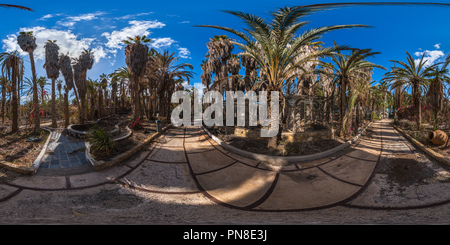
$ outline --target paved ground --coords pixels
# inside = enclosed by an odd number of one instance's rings
[[[315,161],[279,167],[244,158],[223,150],[200,129],[195,127],[173,128],[131,159],[103,171],[94,172],[88,168],[79,168],[76,174],[57,169],[39,170],[35,176],[26,177],[4,170],[0,174],[0,223],[50,223],[81,224],[85,223],[132,224],[375,224],[421,224],[450,224],[450,169],[426,157],[389,126],[388,121],[374,123],[365,136],[350,148],[332,157]]]
[[[52,142],[48,145],[47,150],[40,164],[40,168],[44,169],[65,168],[70,168],[77,167],[88,164],[85,153],[85,142],[82,140],[75,139],[62,134],[63,129],[52,130],[51,138]]]

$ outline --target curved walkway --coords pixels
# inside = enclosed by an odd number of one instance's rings
[[[21,176],[8,180],[0,181],[0,206],[15,198],[24,190],[42,192],[81,190],[96,188],[109,184],[122,186],[140,192],[177,196],[191,195],[192,201],[202,195],[211,201],[222,206],[239,210],[269,212],[288,212],[320,209],[338,206],[360,209],[405,209],[422,208],[450,203],[450,183],[446,181],[415,188],[416,198],[398,196],[388,197],[382,189],[384,179],[382,175],[375,176],[375,170],[381,158],[401,154],[412,155],[417,154],[416,150],[386,122],[375,122],[371,127],[372,137],[365,137],[340,155],[310,162],[298,163],[282,166],[275,166],[254,160],[245,158],[224,150],[211,139],[207,135],[200,127],[191,127],[173,128],[167,131],[159,141],[139,152],[134,158],[116,166],[100,171],[90,171],[82,174],[53,176],[38,174],[31,176]]]

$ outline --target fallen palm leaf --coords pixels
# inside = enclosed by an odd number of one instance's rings
[[[76,211],[72,210],[73,214],[77,216],[86,216],[86,214],[80,213]]]

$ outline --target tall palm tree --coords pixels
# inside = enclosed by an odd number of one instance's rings
[[[32,31],[28,32],[20,32],[20,34],[17,38],[17,41],[21,49],[29,54],[30,61],[32,73],[33,91],[33,109],[35,113],[34,122],[34,132],[38,131],[40,128],[39,105],[37,77],[36,73],[34,57],[34,51],[37,47],[36,43],[36,39],[33,35]]]
[[[132,103],[132,116],[135,121],[140,117],[140,110],[139,83],[141,79],[144,75],[146,70],[146,66],[148,58],[149,47],[145,43],[150,43],[151,40],[144,35],[143,37],[137,36],[133,38],[128,37],[128,39],[122,41],[126,45],[125,49],[126,63],[128,70],[131,76],[130,84]]]
[[[56,87],[58,91],[59,96],[58,98],[61,103],[62,99],[62,95],[61,93],[63,84],[63,80],[60,79],[56,81]],[[60,104],[59,107],[61,107]]]
[[[229,84],[227,84],[228,80],[228,62],[231,57],[231,53],[234,48],[230,38],[225,35],[216,35],[207,43],[208,51],[207,56],[208,60],[205,67],[206,72],[210,74],[213,73],[216,75],[213,82],[214,89],[223,94],[224,88],[226,91]]]
[[[87,93],[89,96],[89,118],[90,120],[94,119],[95,113],[95,107],[96,109],[95,100],[96,102],[98,84],[96,80],[95,81],[89,78],[86,82],[88,83],[86,85]]]
[[[15,132],[18,131],[18,110],[19,102],[17,86],[19,79],[20,72],[23,68],[23,61],[18,51],[11,52],[0,53],[0,61],[2,65],[2,72],[7,75],[7,76],[11,82],[12,102],[12,128],[11,132]]]
[[[104,116],[105,115],[103,107],[103,105],[104,103],[106,107],[107,106],[106,91],[107,85],[108,83],[107,79],[107,75],[103,73],[103,74],[100,75],[100,79],[99,96],[99,111],[100,117]],[[104,97],[106,98],[103,98]]]
[[[121,67],[113,72],[111,75],[112,79],[120,81],[120,84],[118,85],[121,103],[120,103],[122,107],[124,107],[126,95],[125,91],[125,87],[126,83],[128,83],[131,78],[131,76],[127,68],[128,67]]]
[[[53,128],[57,128],[57,122],[56,99],[56,87],[55,89],[56,80],[59,76],[59,68],[60,70],[59,61],[59,52],[58,54],[59,47],[56,43],[56,40],[52,41],[48,40],[44,46],[45,50],[45,62],[43,67],[47,73],[47,77],[52,80],[51,86],[52,90],[51,94],[52,102],[52,114],[51,118],[52,122],[51,127]]]
[[[2,95],[1,106],[2,124],[6,123],[5,122],[5,115],[6,97],[6,90],[8,82],[7,78],[5,76],[1,76],[0,79],[0,84],[2,87],[1,93]]]
[[[157,53],[155,61],[158,67],[158,81],[159,79],[158,88],[159,110],[162,115],[169,116],[170,102],[170,97],[176,88],[176,84],[181,82],[185,80],[190,85],[190,80],[193,76],[193,72],[186,69],[193,69],[192,65],[188,63],[176,64],[178,58],[174,56],[176,52],[170,53],[166,50],[162,53]]]
[[[304,55],[305,51],[301,48],[306,45],[310,45],[319,40],[324,34],[335,30],[358,27],[366,27],[366,25],[338,25],[309,29],[299,36],[297,32],[309,22],[301,21],[302,18],[323,9],[319,7],[312,8],[298,7],[285,7],[271,13],[272,19],[270,23],[262,18],[251,14],[235,11],[224,11],[243,20],[248,27],[244,30],[247,34],[231,28],[209,25],[200,25],[200,27],[207,27],[214,28],[226,31],[236,35],[244,41],[243,43],[231,41],[231,43],[238,46],[244,51],[241,55],[250,57],[254,59],[260,68],[265,77],[264,81],[268,92],[273,91],[281,92],[286,81],[296,76],[296,72],[304,63],[322,56],[329,55],[333,52],[340,49],[348,49],[344,46],[334,46]],[[281,137],[281,128],[276,136],[270,138],[268,144],[268,148],[275,149]],[[284,114],[281,110],[280,114]]]
[[[40,76],[37,79],[37,83],[39,87],[39,90],[38,90],[41,96],[41,101],[42,107],[44,107],[46,92],[45,88],[44,90],[45,85],[49,85],[49,83],[47,83],[48,79],[46,77]],[[44,111],[44,108],[43,109]]]
[[[241,56],[241,61],[242,65],[245,69],[245,74],[243,87],[246,92],[250,90],[255,82],[257,78],[257,61],[252,58],[248,56],[244,55]]]
[[[238,90],[239,84],[239,73],[241,66],[240,60],[238,56],[234,54],[233,54],[229,60],[228,63],[228,71],[230,74],[230,76],[228,82],[228,86],[227,90],[234,91]]]
[[[63,76],[65,81],[64,92],[64,107],[65,123],[65,127],[68,127],[70,122],[69,119],[70,115],[69,114],[69,109],[68,96],[69,92],[73,87],[75,90],[74,82],[73,83],[74,78],[73,69],[71,63],[71,59],[68,54],[61,54],[59,58],[59,62],[60,70]],[[75,93],[76,99],[78,103],[77,104],[79,108],[79,111],[81,111],[77,92],[75,91]]]
[[[85,106],[86,98],[86,84],[87,70],[91,69],[94,63],[94,56],[92,50],[84,50],[78,59],[73,60],[75,61],[73,65],[75,83],[78,91],[78,95],[80,100],[80,123],[84,124],[86,119],[86,110]]]
[[[203,60],[201,65],[202,73],[201,77],[202,85],[203,85],[206,87],[207,91],[209,91],[210,83],[211,85],[211,80],[212,76],[209,70],[208,71],[207,62],[208,62],[207,60]]]
[[[117,114],[117,97],[118,85],[118,81],[117,77],[111,76],[110,75],[111,79],[111,97],[112,103],[114,107],[113,113],[116,114]]]
[[[440,63],[433,65],[434,69],[432,70],[431,75],[428,91],[426,95],[426,101],[431,107],[432,112],[435,119],[437,118],[438,114],[443,108],[444,100],[443,83],[450,83],[450,78],[448,75],[449,71],[447,67],[450,63],[450,54],[446,58],[445,62]]]
[[[353,80],[353,82],[358,81],[356,76],[365,76],[369,75],[366,70],[367,69],[377,68],[386,69],[382,66],[366,61],[366,57],[373,56],[380,53],[378,52],[373,52],[369,49],[354,49],[350,55],[346,55],[338,51],[331,57],[332,63],[323,63],[325,67],[327,67],[332,70],[335,77],[339,85],[340,103],[339,109],[340,121],[340,127],[338,132],[340,136],[344,136],[347,131],[347,121],[348,117],[347,106],[348,103],[347,96],[348,87]]]
[[[391,71],[387,72],[384,76],[382,80],[387,81],[391,83],[392,88],[401,87],[407,87],[412,88],[412,94],[415,113],[416,119],[416,125],[419,130],[421,126],[422,117],[421,112],[421,94],[423,90],[427,85],[427,78],[432,77],[433,75],[434,66],[425,66],[427,60],[424,59],[424,53],[421,58],[417,64],[412,56],[406,51],[407,57],[407,62],[392,60],[390,61],[394,63],[400,65],[398,66],[391,67]]]

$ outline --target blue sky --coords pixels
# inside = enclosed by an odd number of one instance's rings
[[[42,68],[43,62],[43,46],[46,40],[56,40],[61,48],[60,52],[69,52],[70,56],[77,57],[85,47],[93,49],[96,60],[92,70],[88,71],[88,77],[96,79],[103,73],[107,74],[125,65],[124,46],[120,41],[129,36],[146,34],[153,42],[149,45],[160,51],[166,49],[177,54],[180,58],[179,62],[186,62],[193,65],[196,74],[191,83],[201,83],[200,77],[201,73],[200,65],[207,51],[206,44],[213,35],[229,34],[215,29],[195,27],[193,25],[220,25],[241,30],[245,26],[234,16],[221,12],[221,10],[237,10],[254,14],[264,17],[269,17],[268,12],[280,7],[297,5],[342,1],[270,1],[266,0],[188,1],[169,0],[165,1],[142,1],[136,0],[131,2],[111,0],[107,1],[88,1],[82,0],[77,2],[63,1],[23,1],[1,2],[26,6],[32,8],[33,12],[12,9],[0,8],[2,23],[0,30],[1,47],[2,51],[20,50],[16,43],[17,34],[23,30],[32,30],[37,38],[36,63],[38,76],[46,76],[45,72]],[[450,51],[450,33],[447,28],[450,24],[450,7],[398,6],[374,6],[372,7],[348,7],[329,10],[314,14],[306,18],[310,22],[305,29],[336,24],[365,24],[373,27],[334,31],[325,35],[322,40],[326,46],[332,46],[334,41],[357,48],[368,48],[382,53],[369,60],[388,68],[393,64],[388,60],[406,60],[406,51],[418,58],[424,51],[430,64],[442,61]],[[24,54],[26,71],[25,76],[31,77],[28,56]],[[377,81],[381,78],[385,71],[376,69],[372,78]],[[230,38],[237,38],[230,34]],[[237,47],[234,52],[239,53]]]

